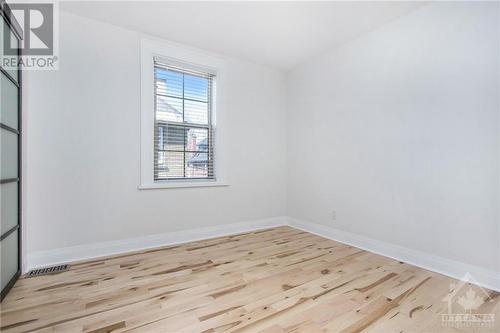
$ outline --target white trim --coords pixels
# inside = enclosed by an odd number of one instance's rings
[[[473,276],[480,286],[495,290],[500,291],[500,272],[495,271],[433,255],[425,252],[384,242],[359,235],[318,224],[292,218],[288,218],[287,224],[292,227],[352,246],[374,253],[378,254],[428,270],[442,274],[459,280],[468,273]]]
[[[212,127],[214,131],[214,167],[217,183],[228,185],[228,177],[226,167],[226,160],[225,147],[227,143],[224,139],[226,131],[225,120],[225,104],[224,93],[227,89],[226,82],[226,61],[221,57],[200,50],[171,43],[148,39],[141,39],[141,46],[141,136],[140,183],[138,187],[140,189],[190,187],[198,187],[197,183],[187,180],[181,180],[185,185],[181,185],[177,182],[171,181],[176,186],[158,186],[154,179],[154,149],[153,145],[154,125],[154,57],[161,57],[173,62],[181,63],[191,68],[202,68],[216,75],[215,92],[212,119]]]
[[[156,182],[150,185],[139,185],[137,189],[144,190],[156,189],[179,188],[186,188],[209,187],[224,187],[230,184],[217,181],[187,181],[183,180],[183,181]]]
[[[76,261],[91,259],[130,252],[190,242],[235,234],[240,233],[286,225],[287,218],[283,216],[237,223],[221,225],[210,227],[200,228],[134,238],[96,243],[49,250],[32,252],[28,254],[27,259],[28,265],[24,273],[31,269],[39,268],[57,264],[68,263]]]

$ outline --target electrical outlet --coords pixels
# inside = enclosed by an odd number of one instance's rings
[[[336,210],[332,210],[332,214],[331,217],[333,221],[335,221],[337,217],[336,216]]]

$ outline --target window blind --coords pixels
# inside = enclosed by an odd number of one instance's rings
[[[198,179],[215,179],[214,164],[214,153],[212,119],[213,90],[215,75],[208,73],[189,70],[179,67],[171,66],[155,58],[154,65],[155,130],[154,137],[154,181],[167,180]]]

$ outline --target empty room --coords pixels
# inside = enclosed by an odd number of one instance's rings
[[[0,220],[0,332],[173,333],[500,333],[500,1],[116,1],[0,0]]]

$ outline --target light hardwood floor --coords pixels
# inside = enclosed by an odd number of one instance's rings
[[[452,299],[452,312],[463,313],[459,300],[471,289],[477,293],[470,300],[478,298],[485,302],[474,312],[484,314],[495,313],[496,326],[487,328],[455,328],[442,326],[441,314],[448,313],[447,303],[442,299],[450,294],[450,284],[457,284],[456,280],[400,262],[288,227],[280,227],[266,230],[213,239],[75,264],[70,271],[59,274],[19,280],[2,304],[1,315],[1,332],[205,332],[259,332],[263,333],[304,332],[500,332],[499,293],[487,290],[485,294],[478,286],[464,285]]]

